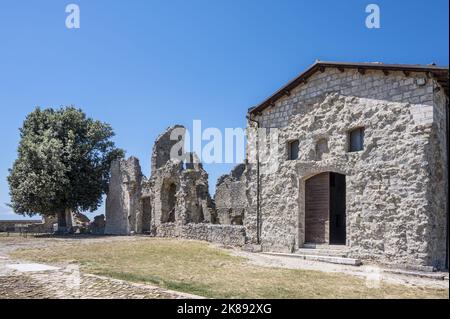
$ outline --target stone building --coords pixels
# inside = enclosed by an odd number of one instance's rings
[[[248,240],[262,245],[263,251],[294,252],[305,247],[328,245],[342,245],[347,256],[384,263],[416,267],[423,266],[444,267],[447,261],[448,219],[448,69],[434,66],[392,65],[377,63],[332,63],[319,61],[261,104],[249,110],[248,119],[249,162],[247,178],[249,206],[244,221]],[[262,145],[258,127],[275,131],[278,136],[277,143],[272,144],[274,156],[264,162],[260,149]]]
[[[166,236],[199,239],[273,252],[319,255],[327,251],[346,257],[418,269],[445,268],[448,260],[448,69],[431,65],[393,65],[377,63],[341,63],[317,61],[314,65],[279,90],[264,102],[247,112],[247,163],[237,166],[230,174],[219,177],[213,201],[208,191],[208,176],[194,154],[186,153],[180,147],[177,154],[170,153],[184,141],[183,126],[173,126],[157,138],[152,155],[152,171],[148,179],[142,175],[137,158],[114,162],[106,212],[106,232],[112,234],[148,233],[154,236]],[[318,250],[304,252],[305,247]]]

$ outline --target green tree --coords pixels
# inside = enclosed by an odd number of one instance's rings
[[[8,181],[10,189],[11,202],[9,206],[18,214],[31,216],[37,214],[45,216],[58,216],[59,222],[64,221],[68,213],[75,211],[94,211],[99,207],[102,201],[102,195],[107,192],[109,177],[110,164],[113,160],[124,157],[123,150],[116,148],[111,138],[115,135],[110,125],[89,118],[79,109],[72,107],[67,107],[55,110],[51,108],[42,110],[38,108],[27,116],[20,131],[21,140],[18,149],[18,157],[9,171]]]

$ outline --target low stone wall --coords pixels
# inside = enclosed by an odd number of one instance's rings
[[[210,242],[233,246],[245,246],[245,227],[237,225],[219,225],[202,223],[196,224],[192,223],[181,226],[179,226],[174,223],[167,223],[159,225],[156,231],[156,237],[175,237],[187,239],[202,240]]]
[[[39,224],[43,222],[40,220],[3,220],[1,221],[0,222],[0,232],[19,232],[21,227],[25,227],[29,225]]]

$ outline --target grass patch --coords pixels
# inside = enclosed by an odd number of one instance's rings
[[[349,275],[314,271],[259,267],[248,264],[244,258],[231,256],[227,250],[213,247],[203,242],[150,238],[138,238],[134,240],[116,240],[99,243],[56,242],[39,248],[18,250],[13,253],[12,257],[38,262],[56,263],[69,261],[78,263],[85,272],[136,282],[147,283],[170,289],[213,298],[448,298],[448,289],[413,288],[400,285],[383,284],[378,288],[367,288],[364,279]]]

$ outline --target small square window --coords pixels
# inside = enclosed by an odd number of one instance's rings
[[[299,142],[300,141],[297,140],[289,142],[288,147],[288,159],[291,160],[297,160],[299,157]]]
[[[358,128],[349,132],[349,152],[355,152],[362,151],[364,148],[364,128]]]

